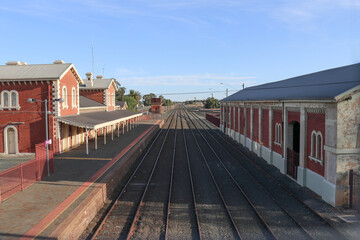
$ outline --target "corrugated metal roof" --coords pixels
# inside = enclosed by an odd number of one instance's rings
[[[107,89],[109,88],[111,84],[114,79],[93,79],[93,86],[91,86],[91,84],[89,80],[85,79],[83,79],[85,86],[86,87],[80,87],[80,89]]]
[[[88,98],[84,96],[79,96],[80,108],[95,107],[106,107],[106,105],[102,103],[96,101],[92,99]]]
[[[0,65],[0,81],[4,80],[19,80],[23,81],[30,80],[52,80],[59,79],[62,75],[72,64],[70,63],[63,64],[48,64],[26,65]]]
[[[221,100],[222,102],[231,101],[254,101],[277,100],[332,100],[337,96],[355,87],[360,85],[360,63],[346,66],[327,70],[309,74],[275,82],[260,85],[252,87],[246,88],[233,94],[228,97]]]
[[[64,123],[75,126],[85,128],[96,129],[104,126],[113,124],[114,122],[118,122],[123,121],[132,117],[139,116],[143,114],[126,110],[114,110],[116,111],[100,112],[102,113],[96,112],[83,113],[79,115],[66,116],[62,117],[56,117],[57,120]]]

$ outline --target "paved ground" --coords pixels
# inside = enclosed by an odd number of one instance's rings
[[[33,155],[23,156],[9,157],[3,158],[5,157],[0,157],[0,172],[2,171],[18,165],[21,163],[24,163],[35,158],[35,157],[34,153]]]
[[[55,157],[54,164],[55,173],[41,181],[37,182],[23,191],[16,194],[0,204],[0,239],[16,239],[23,236],[63,202],[78,189],[83,183],[87,181],[113,158],[124,149],[138,137],[153,125],[157,120],[142,123],[142,124],[117,138],[117,134],[114,134],[114,141],[111,141],[111,135],[107,135],[107,144],[104,146],[102,137],[98,139],[98,150],[95,150],[93,141],[90,141],[89,149],[90,155],[85,155],[85,146],[81,146],[75,149]],[[66,217],[91,191],[94,185],[85,189],[83,193],[67,208],[63,209],[62,213],[53,221],[49,225],[41,226],[45,229],[39,236],[40,239],[46,236],[54,230]]]

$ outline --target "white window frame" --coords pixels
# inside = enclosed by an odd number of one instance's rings
[[[19,95],[17,91],[15,90],[7,91],[9,90],[3,90],[1,93],[1,97],[0,110],[5,109],[11,110],[12,109],[20,110],[19,99]],[[4,104],[5,97],[4,99],[5,92],[8,96],[8,106],[5,107]],[[16,104],[15,106],[12,105],[13,99],[12,95],[14,94],[15,92],[15,96]]]
[[[72,91],[72,99],[71,97],[72,101],[72,108],[76,108],[77,104],[76,106],[76,91],[75,87],[73,87],[71,93]]]
[[[322,132],[313,130],[311,134],[311,152],[309,158],[309,159],[318,163],[321,165],[323,165],[324,156],[323,155],[323,148],[324,148]]]
[[[67,87],[65,86],[63,86],[62,91],[62,100],[63,98],[62,107],[63,109],[67,109],[68,107],[68,100],[67,91]],[[65,89],[65,93],[64,95],[64,91]]]

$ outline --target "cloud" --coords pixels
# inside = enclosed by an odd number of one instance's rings
[[[205,86],[209,87],[214,86],[219,86],[220,82],[224,83],[225,85],[232,86],[237,89],[244,83],[248,86],[254,84],[254,81],[250,79],[255,79],[255,77],[239,76],[223,76],[211,74],[195,74],[193,75],[168,75],[160,76],[126,77],[118,78],[118,79],[122,85],[141,86],[177,86]]]

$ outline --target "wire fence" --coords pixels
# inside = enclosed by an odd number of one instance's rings
[[[40,180],[47,175],[47,169],[46,148],[43,142],[35,146],[36,151],[35,154],[35,159],[28,161],[25,163],[20,163],[19,165],[0,172],[0,202],[10,197],[20,191],[22,191],[27,187],[31,185],[35,182]],[[50,173],[54,173],[53,156],[53,151],[49,149],[49,165]]]

